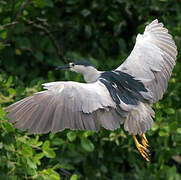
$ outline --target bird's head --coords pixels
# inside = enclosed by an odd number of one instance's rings
[[[62,66],[58,66],[57,69],[64,70],[68,70],[83,74],[87,71],[88,71],[94,68],[94,66],[88,61],[84,60],[80,60],[80,61],[71,62],[67,64]]]
[[[56,69],[64,70],[68,70],[73,71],[79,73],[83,75],[86,82],[90,82],[94,81],[95,77],[97,77],[98,72],[97,70],[89,61],[85,60],[81,60],[77,61],[71,62],[67,64],[62,66],[58,66]]]

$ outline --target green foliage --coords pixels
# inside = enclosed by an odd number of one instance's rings
[[[3,108],[14,102],[41,90],[41,84],[45,82],[60,80],[70,80],[83,81],[81,76],[71,72],[63,72],[55,71],[55,67],[66,62],[67,58],[74,60],[81,59],[87,59],[93,63],[99,70],[109,70],[118,66],[128,55],[133,47],[137,33],[142,33],[146,24],[157,18],[163,22],[175,39],[179,52],[181,48],[181,15],[180,13],[181,5],[179,1],[158,0],[144,1],[138,0],[134,1],[128,0],[97,1],[69,0],[35,0],[31,1],[25,0],[8,0],[6,1],[0,1],[0,11],[1,15],[0,22],[0,131],[0,179],[16,180],[23,179],[50,180],[71,179],[71,180],[86,179],[116,180],[121,179],[149,180],[156,179],[181,180],[181,174],[181,74],[180,53],[178,56],[178,60],[169,83],[168,89],[164,96],[163,100],[154,105],[156,116],[154,124],[151,130],[147,132],[147,137],[151,146],[151,163],[146,163],[136,149],[132,137],[125,132],[122,127],[115,131],[109,131],[101,128],[100,133],[75,131],[65,130],[56,134],[51,133],[44,135],[32,135],[13,128],[12,124],[7,121]]]

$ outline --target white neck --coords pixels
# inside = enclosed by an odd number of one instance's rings
[[[97,69],[92,66],[88,66],[78,65],[78,66],[76,65],[69,70],[74,71],[83,75],[84,79],[87,83],[95,82],[99,77],[101,73],[101,72],[97,70]]]
[[[100,73],[97,69],[93,67],[89,67],[89,69],[83,73],[84,80],[88,83],[94,82],[99,78],[100,74]]]

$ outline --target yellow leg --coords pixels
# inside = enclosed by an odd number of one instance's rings
[[[148,141],[144,133],[140,136],[142,136],[142,140],[140,141],[142,141],[142,145],[146,148],[149,147]]]
[[[137,148],[144,159],[149,162],[150,161],[149,158],[149,150],[147,148],[148,144],[147,144],[148,142],[146,144],[147,146],[145,148],[145,146],[140,144],[137,139],[135,135],[133,137]],[[142,138],[143,140],[143,135]],[[144,140],[146,143],[145,139]]]

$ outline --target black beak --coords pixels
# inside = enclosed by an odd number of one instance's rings
[[[57,70],[61,69],[59,70],[65,70],[70,69],[70,65],[69,64],[65,64],[67,65],[59,66],[55,69]]]

